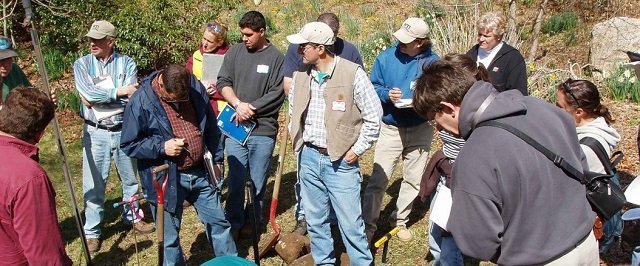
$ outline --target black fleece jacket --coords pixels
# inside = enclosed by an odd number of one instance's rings
[[[491,82],[496,89],[501,92],[506,90],[515,89],[519,90],[524,96],[528,96],[526,65],[523,57],[519,51],[513,47],[503,42],[501,49],[487,68],[490,76]],[[477,60],[479,45],[477,44],[466,53],[475,60]]]

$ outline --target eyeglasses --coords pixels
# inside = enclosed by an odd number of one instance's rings
[[[307,48],[312,47],[312,48],[316,48],[318,46],[310,43],[306,43],[304,44],[300,44],[298,48],[300,50],[302,50],[302,52],[306,52]]]
[[[571,90],[572,90],[571,83],[573,83],[574,80],[573,80],[570,78],[561,84],[561,88],[574,100],[576,107],[581,107],[577,98]]]
[[[207,23],[207,29],[209,29],[216,33],[220,33],[222,31],[222,27],[220,25],[209,23]]]
[[[0,50],[3,50],[12,49],[12,44],[9,38],[5,37],[1,37],[0,40]]]
[[[168,103],[180,103],[189,101],[189,99],[190,99],[188,94],[186,94],[185,97],[183,97],[179,99],[170,99],[166,97],[162,96],[159,97],[164,101]]]

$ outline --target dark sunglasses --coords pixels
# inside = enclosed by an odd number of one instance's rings
[[[580,107],[579,101],[572,91],[571,82],[572,84],[574,80],[570,78],[561,84],[561,87],[565,93],[566,92],[574,100],[576,107]]]

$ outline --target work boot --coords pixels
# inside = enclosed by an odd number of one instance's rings
[[[293,234],[297,234],[303,236],[307,234],[307,223],[305,219],[303,218],[298,220],[297,221],[296,226],[294,230],[292,232]]]
[[[141,220],[134,223],[133,224],[133,229],[138,232],[144,234],[151,233],[155,231],[155,227],[154,224],[150,223],[147,223]]]
[[[91,253],[95,253],[99,251],[100,250],[101,242],[98,238],[88,238],[87,240],[87,244],[89,252]]]
[[[397,234],[398,237],[400,241],[405,242],[407,242],[411,241],[412,237],[412,234],[410,230],[404,225],[398,225],[399,229],[400,228]]]

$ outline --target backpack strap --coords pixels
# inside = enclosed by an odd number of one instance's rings
[[[588,146],[596,155],[598,157],[606,172],[606,174],[608,174],[612,175],[613,174],[612,167],[613,169],[611,162],[609,158],[607,158],[606,151],[602,145],[599,141],[592,137],[585,137],[581,139],[580,140],[580,144],[582,144]]]
[[[488,126],[500,128],[505,130],[511,133],[517,137],[521,139],[544,155],[556,165],[568,173],[570,177],[580,182],[581,184],[586,185],[588,182],[585,177],[583,173],[579,171],[574,167],[565,161],[564,158],[556,154],[545,147],[534,139],[518,129],[510,125],[502,123],[497,121],[490,120],[479,123],[476,128],[484,126]]]

